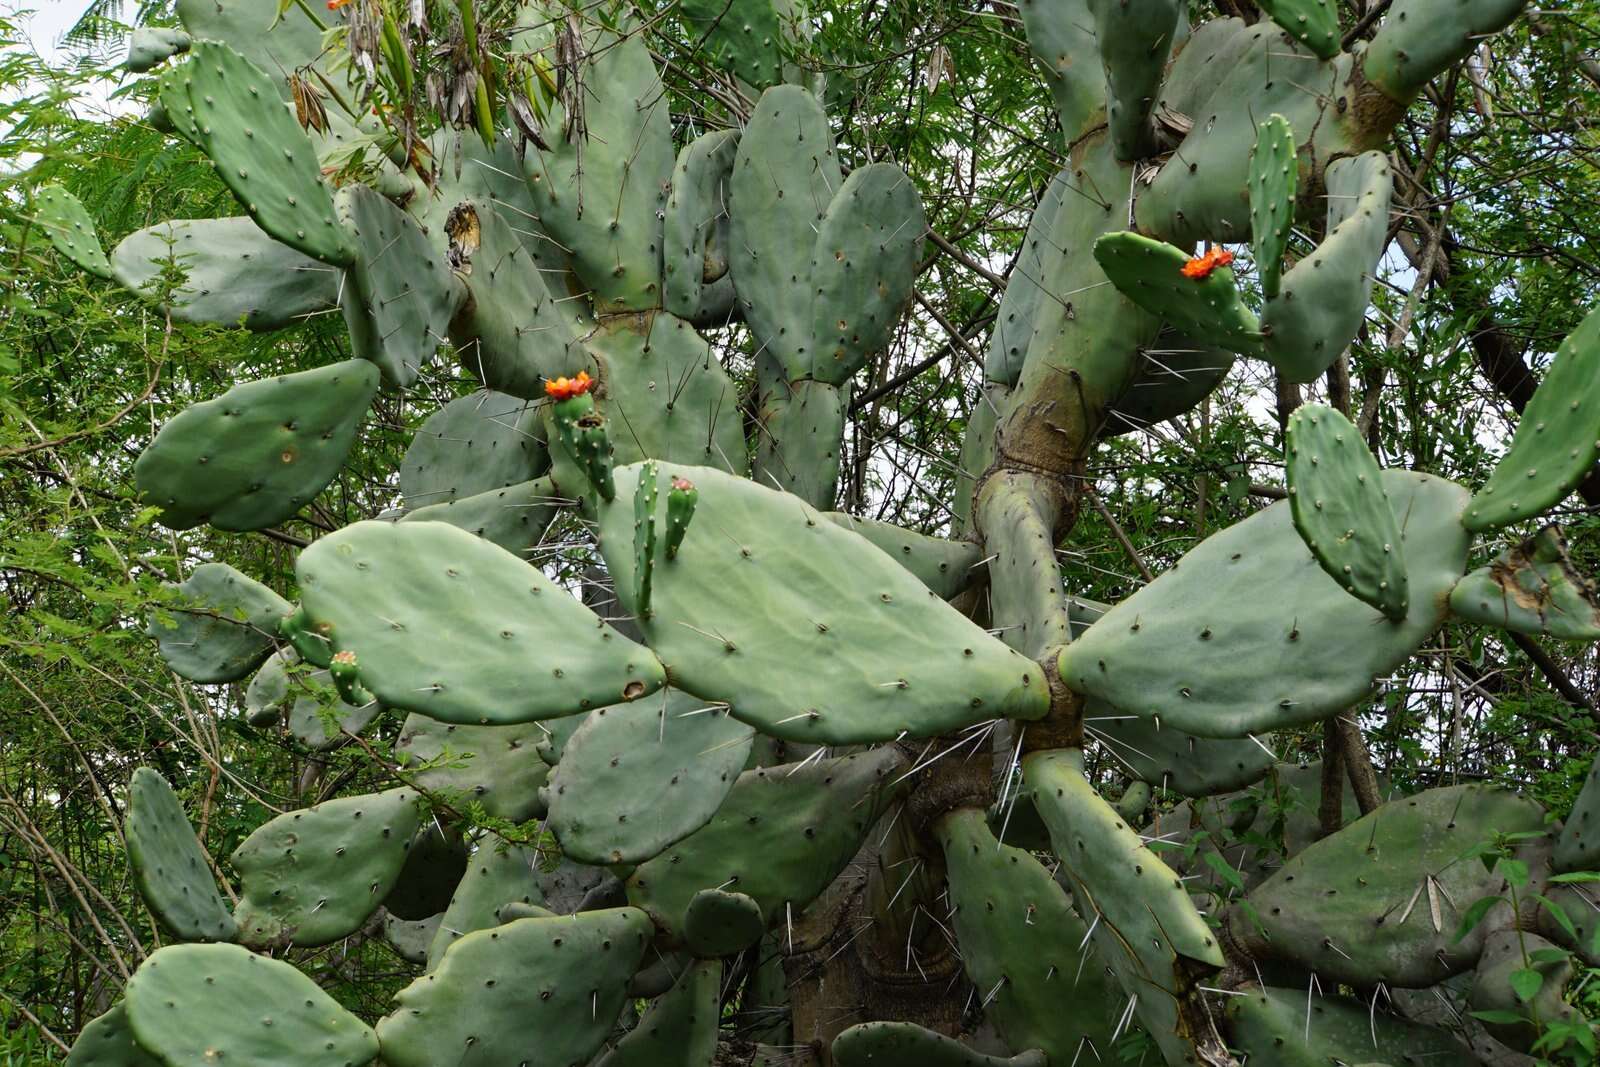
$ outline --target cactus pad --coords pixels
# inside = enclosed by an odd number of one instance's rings
[[[288,730],[300,743],[313,750],[324,751],[334,748],[345,742],[347,735],[359,735],[382,713],[382,706],[374,700],[356,706],[345,701],[335,689],[332,676],[325,670],[314,670],[298,680],[296,697],[288,712]]]
[[[1496,904],[1488,919],[1457,939],[1464,914],[1482,897],[1506,892],[1506,880],[1498,869],[1490,873],[1470,852],[1497,834],[1543,830],[1545,813],[1539,805],[1497,788],[1474,784],[1440,788],[1388,802],[1345,828],[1306,847],[1249,894],[1250,914],[1230,913],[1227,927],[1241,948],[1258,960],[1282,960],[1319,973],[1326,980],[1367,984],[1377,981],[1418,989],[1473,967],[1487,933],[1509,916],[1509,905]]]
[[[1118,291],[1145,310],[1164,319],[1183,333],[1207,339],[1242,354],[1258,354],[1261,342],[1260,325],[1253,313],[1243,304],[1232,273],[1223,260],[1196,277],[1184,272],[1196,260],[1177,247],[1130,232],[1106,234],[1094,243],[1095,258]]]
[[[165,304],[176,320],[230,326],[241,324],[251,330],[273,330],[297,324],[309,316],[338,307],[339,271],[269,237],[247,216],[218,219],[172,220],[130,234],[112,250],[110,263],[117,282],[126,288],[152,298],[169,297],[160,290],[162,272],[174,263],[185,276]]]
[[[571,737],[550,779],[548,827],[561,843],[563,853],[580,862],[602,865],[640,862],[652,858],[710,821],[747,762],[754,731],[729,715],[728,710],[672,689],[656,696],[592,712]]]
[[[535,875],[536,852],[514,846],[505,846],[492,836],[481,842],[469,861],[465,872],[455,890],[428,951],[428,971],[436,970],[448,949],[467,934],[499,925],[510,920],[501,910],[511,905],[537,906],[543,904],[544,897]]]
[[[168,1067],[212,1067],[215,1063],[259,1064],[292,1063],[306,1067],[364,1067],[379,1054],[374,1032],[289,963],[254,954],[236,945],[168,945],[146,958],[126,987],[126,1012],[136,1040]],[[189,1022],[173,1014],[180,1004]],[[194,1019],[204,1019],[204,1026],[193,1025]]]
[[[1135,160],[1149,154],[1155,143],[1151,112],[1185,7],[1175,0],[1087,0],[1106,80],[1106,110],[1111,142],[1118,159]]]
[[[211,40],[197,40],[184,67],[190,104],[203,149],[216,165],[216,173],[265,233],[313,258],[337,266],[348,266],[355,260],[355,245],[337,216],[329,188],[322,182],[315,148],[291,112],[282,104],[278,82],[228,45]]]
[[[446,802],[464,807],[479,803],[490,816],[520,822],[544,813],[537,795],[547,780],[548,768],[537,755],[537,747],[547,734],[539,723],[498,726],[481,726],[440,722],[419,713],[407,717],[395,745],[396,759],[419,788],[440,794]]]
[[[437,933],[443,914],[437,914],[421,920],[403,920],[389,913],[384,920],[384,938],[402,959],[412,963],[422,964],[427,962],[429,947]]]
[[[674,169],[664,222],[663,308],[675,316],[699,324],[720,325],[730,316],[735,298],[727,260],[729,218],[727,180],[733,166],[739,139],[738,130],[719,130],[697,137],[680,151]],[[756,0],[756,4],[769,5],[771,0]]]
[[[1291,512],[1296,529],[1323,569],[1351,595],[1377,608],[1395,622],[1407,618],[1409,588],[1399,525],[1384,488],[1381,471],[1357,428],[1336,409],[1314,404],[1300,407],[1289,418],[1286,431],[1286,471]]]
[[[171,669],[188,680],[205,684],[240,680],[263,663],[272,650],[272,637],[277,633],[278,622],[292,610],[291,605],[269,589],[221,562],[199,565],[184,582],[176,586],[180,602],[151,615],[146,631],[157,640],[161,655]]]
[[[1283,259],[1293,224],[1298,175],[1298,162],[1293,132],[1284,116],[1274,114],[1259,124],[1255,145],[1251,148],[1249,180],[1252,249],[1263,295],[1269,298],[1278,295]],[[1314,0],[1326,8],[1328,0]]]
[[[686,475],[700,491],[697,515],[674,561],[657,567],[651,617],[640,622],[646,639],[672,670],[681,687],[702,697],[730,704],[734,715],[774,737],[839,744],[894,739],[904,731],[921,738],[999,716],[1036,719],[1046,711],[1049,694],[1038,666],[1004,646],[933,595],[920,581],[859,536],[839,528],[795,498],[709,468],[667,467],[661,476]],[[632,611],[633,490],[644,469],[637,465],[617,470],[619,501],[601,514],[601,546],[625,607]]]
[[[1397,1064],[1471,1063],[1470,1053],[1449,1034],[1384,1013],[1360,1001],[1329,995],[1308,996],[1308,989],[1252,989],[1247,995],[1227,997],[1226,1012],[1238,1048],[1253,1060],[1269,1062],[1276,1067],[1324,1067],[1336,1063],[1360,1064],[1381,1053]]]
[[[973,583],[981,575],[982,559],[978,545],[971,541],[940,538],[903,529],[889,523],[853,516],[843,512],[827,512],[825,518],[861,536],[903,566],[942,600],[952,599]]]
[[[1047,1067],[1048,1060],[1042,1051],[1032,1050],[1010,1057],[983,1054],[955,1039],[911,1023],[879,1021],[859,1024],[841,1032],[832,1045],[833,1062],[840,1067]],[[1074,1001],[1080,995],[1074,990]]]
[[[1321,719],[1349,708],[1370,690],[1374,681],[1405,660],[1445,619],[1445,595],[1464,569],[1469,537],[1456,531],[1466,492],[1451,482],[1414,472],[1384,470],[1381,480],[1395,514],[1402,517],[1401,538],[1408,565],[1411,609],[1404,622],[1389,622],[1369,606],[1349,596],[1321,568],[1293,527],[1288,501],[1279,502],[1206,539],[1170,571],[1114,607],[1061,654],[1061,676],[1071,688],[1128,713],[1154,718],[1201,737],[1239,737]],[[1196,611],[1195,604],[1252,603],[1254,610],[1242,613]],[[1259,591],[1271,587],[1275,595],[1263,600]]]
[[[1107,1049],[1120,1012],[1120,994],[1087,940],[1088,924],[1073,910],[1064,890],[1037,861],[1025,851],[997,843],[980,811],[966,807],[944,815],[936,827],[948,873],[952,923],[962,949],[963,967],[981,997],[988,999],[987,1013],[1011,1048],[1040,1048],[1052,1062],[1070,1063],[1087,1042]]]
[[[306,611],[339,650],[354,650],[362,665],[362,680],[385,705],[420,712],[443,722],[500,725],[556,717],[645,695],[664,684],[664,671],[650,651],[628,641],[539,571],[501,549],[445,523],[423,522],[396,524],[366,520],[322,538],[299,556],[296,569]],[[430,623],[443,610],[459,621],[443,631]]]
[[[684,939],[687,947],[696,957],[713,958],[734,955],[756,944],[767,929],[760,903],[742,893],[713,889],[700,890],[691,900],[684,915]]]
[[[658,928],[674,940],[682,940],[688,908],[700,890],[716,888],[735,891],[756,900],[767,922],[790,906],[798,913],[827,886],[855,854],[894,790],[890,782],[904,759],[892,748],[881,748],[850,755],[744,772],[709,824],[635,869],[626,882],[629,901],[648,912]]]
[[[441,503],[427,505],[407,513],[400,521],[441,521],[460,528],[525,560],[540,543],[546,531],[561,509],[572,502],[558,496],[554,482],[547,476]]]
[[[235,912],[241,943],[255,947],[294,945],[309,947],[330,943],[355,931],[378,908],[395,884],[420,823],[416,793],[405,787],[376,794],[341,798],[277,816],[251,833],[233,853],[232,862],[241,879],[241,898]]]
[[[1508,450],[1484,485],[1472,497],[1463,520],[1468,530],[1481,533],[1534,517],[1563,500],[1591,470],[1600,454],[1600,310],[1590,312],[1578,327],[1563,340],[1547,373],[1522,413]]]
[[[236,933],[235,923],[217,889],[207,858],[179,801],[165,778],[151,768],[139,767],[131,778],[125,832],[129,862],[142,897],[166,929],[185,941],[231,941]]]
[[[547,462],[543,444],[542,420],[534,403],[494,391],[482,391],[452,400],[428,418],[416,432],[402,462],[399,473],[400,489],[408,508],[415,509],[445,504],[523,483],[540,474]]]
[[[1090,706],[1085,717],[1085,728],[1124,767],[1138,780],[1191,797],[1211,795],[1241,788],[1261,779],[1276,760],[1274,754],[1264,745],[1250,739],[1223,740],[1198,737],[1153,720],[1117,714],[1112,710]]]
[[[352,446],[359,426],[379,383],[373,366],[357,359],[311,370],[239,384],[217,398],[190,407],[165,424],[134,466],[135,483],[145,500],[161,508],[160,521],[178,530],[206,523],[225,530],[258,530],[292,517],[334,479]]]
[[[80,201],[58,184],[39,188],[34,194],[35,221],[42,228],[57,251],[84,271],[102,278],[113,277],[112,267],[99,241],[94,222]]]
[[[595,1061],[595,1067],[711,1067],[717,1051],[720,1016],[722,965],[714,960],[700,960],[689,965],[666,992],[657,998],[635,1027],[620,1039],[615,1048]]]
[[[756,89],[761,89],[783,82],[783,37],[778,4],[771,0],[687,0],[680,5],[679,11],[694,39],[703,46],[714,63]]]
[[[1600,609],[1592,583],[1578,572],[1567,553],[1565,539],[1559,527],[1548,526],[1528,540],[1501,553],[1489,566],[1475,570],[1462,578],[1450,594],[1450,610],[1460,619],[1522,633],[1541,634],[1568,640],[1600,641]]]
[[[127,1020],[125,1006],[119,1003],[84,1026],[65,1061],[66,1067],[162,1067],[162,1063],[136,1043]]]
[[[1262,7],[1276,23],[1314,54],[1325,60],[1333,59],[1341,50],[1338,12],[1331,0],[1269,0]]]
[[[650,939],[650,921],[640,910],[621,908],[553,918],[527,918],[469,934],[453,944],[434,970],[396,994],[397,1011],[378,1022],[378,1033],[385,1062],[392,1067],[433,1067],[470,1057],[473,1062],[558,1067],[587,1062],[608,1036],[625,1001],[629,981]],[[538,1034],[537,1045],[530,1045],[529,1034]]]

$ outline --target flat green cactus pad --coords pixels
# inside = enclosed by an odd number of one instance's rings
[[[543,904],[544,897],[535,874],[538,857],[532,850],[504,845],[493,837],[485,837],[474,852],[441,920],[427,953],[428,971],[436,970],[450,947],[468,934],[510,921],[502,910],[511,905],[537,906]]]
[[[206,856],[182,806],[165,778],[147,766],[136,769],[130,783],[127,819],[124,828],[129,862],[142,897],[165,928],[184,941],[231,941],[236,933],[235,923],[219,892]]]
[[[701,890],[721,887],[755,899],[768,923],[791,907],[797,913],[821,892],[853,857],[894,791],[891,781],[904,760],[892,746],[839,757],[744,772],[709,824],[634,870],[626,882],[629,901],[648,912],[658,928],[674,941],[683,939],[687,909]]]
[[[833,1062],[840,1067],[1047,1067],[1048,1060],[1042,1051],[1032,1050],[1010,1057],[983,1054],[956,1040],[912,1023],[879,1021],[859,1024],[841,1032],[832,1045]],[[1075,990],[1072,996],[1075,1001],[1079,994]]]
[[[146,958],[126,987],[126,1011],[136,1040],[168,1067],[213,1067],[216,1063],[255,1064],[294,1064],[306,1067],[365,1067],[379,1054],[374,1032],[289,963],[261,956],[234,945],[167,945]]]
[[[628,641],[561,587],[509,553],[449,524],[433,522],[393,524],[366,520],[322,538],[299,556],[296,569],[306,610],[338,650],[352,650],[359,658],[362,681],[387,706],[420,712],[441,721],[485,725],[501,725],[557,717],[646,695],[664,684],[664,670],[649,650]],[[442,610],[458,621],[442,631],[432,622]]]
[[[1164,329],[1154,342],[1141,348],[1139,368],[1132,382],[1108,412],[1101,434],[1108,437],[1139,430],[1186,413],[1197,406],[1218,387],[1236,362],[1234,354],[1222,348],[1201,344],[1175,330]]]
[[[980,577],[983,562],[978,545],[973,541],[945,539],[907,530],[889,523],[857,517],[844,512],[827,512],[825,517],[842,527],[858,534],[905,567],[941,599],[951,600]]]
[[[678,9],[695,41],[702,42],[712,62],[758,90],[783,82],[783,40],[779,5],[772,0],[688,0]]]
[[[39,188],[34,195],[35,219],[58,252],[83,270],[102,278],[113,277],[112,267],[100,243],[94,222],[81,202],[59,184]]]
[[[246,676],[264,662],[272,650],[279,620],[293,610],[290,604],[268,588],[223,563],[207,563],[196,568],[184,582],[176,586],[180,602],[153,612],[147,623],[147,633],[156,639],[161,655],[173,671],[192,681],[204,684],[236,681]]]
[[[1521,544],[1501,552],[1490,565],[1467,573],[1450,593],[1451,612],[1464,620],[1523,633],[1542,634],[1563,639],[1592,641],[1600,639],[1600,609],[1592,583],[1577,571],[1566,551],[1566,541],[1559,528],[1551,525]]]
[[[797,498],[715,470],[662,464],[660,477],[685,476],[699,488],[698,509],[675,560],[656,562],[651,617],[639,623],[647,641],[671,668],[677,685],[704,698],[729,703],[735,716],[776,737],[835,744],[890,740],[900,735],[931,736],[998,716],[1029,719],[1043,715],[1048,705],[1047,687],[1037,665],[1006,647],[944,603],[902,566],[860,537],[829,522]],[[624,606],[632,612],[633,491],[642,470],[638,465],[617,469],[618,502],[601,513],[601,546]]]
[[[689,950],[698,957],[711,958],[734,955],[756,944],[765,932],[766,921],[758,902],[742,893],[713,889],[700,890],[692,899],[684,915],[684,939]]]
[[[420,713],[406,718],[395,746],[396,759],[419,788],[438,793],[451,804],[479,804],[493,817],[519,822],[544,814],[538,791],[546,784],[549,769],[536,752],[547,733],[540,723],[486,726],[440,722]]]
[[[1433,633],[1446,617],[1446,595],[1464,570],[1469,538],[1457,523],[1467,493],[1451,482],[1415,472],[1388,470],[1380,478],[1394,513],[1401,518],[1401,542],[1407,559],[1411,606],[1405,621],[1389,622],[1375,609],[1349,596],[1319,565],[1294,528],[1288,501],[1279,502],[1206,539],[1168,572],[1113,608],[1061,654],[1061,676],[1071,688],[1130,714],[1153,718],[1198,736],[1236,738],[1321,719],[1349,708]],[[1247,604],[1252,611],[1213,612],[1202,605]]]
[[[355,260],[355,244],[337,216],[329,187],[322,182],[315,148],[291,111],[282,104],[279,82],[227,44],[212,40],[197,40],[184,67],[189,100],[202,147],[216,165],[216,173],[265,233],[313,258],[337,266],[348,266]]]
[[[376,794],[341,798],[277,816],[251,833],[233,853],[232,862],[240,877],[241,898],[234,913],[241,943],[259,947],[293,945],[309,947],[330,943],[355,931],[378,908],[395,884],[421,821],[415,792],[405,787]]]
[[[1400,1019],[1355,1000],[1333,995],[1308,996],[1307,989],[1258,988],[1244,996],[1227,996],[1226,1012],[1238,1049],[1277,1067],[1324,1067],[1331,1063],[1362,1063],[1368,1057],[1381,1054],[1400,1064],[1466,1063],[1472,1060],[1467,1048],[1445,1032]]]
[[[1097,45],[1106,79],[1106,111],[1110,139],[1118,159],[1131,160],[1148,156],[1155,144],[1151,113],[1185,8],[1175,0],[1087,0],[1088,11],[1093,17]]]
[[[1391,801],[1336,833],[1315,842],[1287,860],[1280,870],[1249,893],[1250,914],[1230,913],[1227,927],[1240,946],[1258,960],[1282,960],[1318,972],[1325,981],[1384,982],[1414,989],[1433,984],[1474,966],[1486,934],[1509,918],[1509,905],[1497,904],[1484,921],[1457,940],[1464,914],[1482,897],[1506,893],[1507,884],[1500,870],[1489,872],[1469,851],[1498,834],[1544,830],[1544,810],[1537,804],[1497,788],[1474,784],[1440,788]]]
[[[1396,101],[1408,101],[1439,73],[1468,55],[1482,39],[1491,36],[1507,25],[1526,7],[1520,0],[1403,0],[1390,8],[1363,57],[1364,74],[1387,95]]]
[[[121,1002],[83,1027],[66,1060],[67,1067],[162,1067],[161,1062],[137,1044],[127,1021],[125,1007]]]
[[[735,297],[727,260],[728,227],[727,180],[733,166],[739,139],[738,129],[711,131],[691,141],[680,151],[674,169],[664,222],[663,309],[687,321],[720,326],[731,313]]]
[[[548,827],[561,843],[563,853],[580,862],[601,865],[641,862],[655,856],[710,821],[746,764],[755,731],[730,716],[727,709],[675,690],[663,690],[660,695],[592,712],[571,737],[550,779]]]
[[[1260,323],[1265,337],[1261,354],[1292,383],[1316,381],[1356,337],[1365,319],[1378,264],[1387,238],[1393,183],[1386,154],[1375,151],[1329,163],[1323,176],[1328,205],[1325,240],[1283,275],[1278,292],[1267,301]]]
[[[614,1049],[596,1061],[596,1067],[711,1067],[716,1054],[719,1025],[722,964],[713,960],[700,960],[689,965],[666,993],[657,998],[635,1027],[620,1039]]]
[[[1261,6],[1277,24],[1312,52],[1324,60],[1331,59],[1341,51],[1338,11],[1330,0],[1269,0]]]
[[[1150,719],[1119,713],[1113,709],[1091,705],[1085,712],[1085,729],[1110,752],[1115,761],[1139,780],[1192,797],[1211,795],[1241,788],[1261,779],[1277,759],[1268,746],[1248,738],[1233,740],[1198,737]]]
[[[281,17],[275,9],[252,0],[176,0],[174,8],[185,29],[195,39],[226,42],[258,67],[274,75],[277,91],[287,100],[289,93],[286,79],[278,76],[312,64],[324,51],[320,31],[310,19]],[[341,17],[323,10],[320,17],[335,21]]]
[[[347,735],[360,735],[384,710],[376,700],[359,706],[345,702],[335,688],[329,671],[319,669],[306,673],[294,686],[295,698],[288,711],[288,730],[299,742],[311,749],[321,751],[332,749],[344,743]]]
[[[1116,289],[1144,310],[1160,317],[1188,336],[1202,337],[1241,354],[1258,354],[1261,347],[1260,322],[1242,301],[1233,273],[1226,265],[1217,265],[1196,278],[1183,273],[1194,257],[1172,245],[1129,232],[1105,234],[1095,241],[1093,254]]]
[[[127,55],[124,61],[124,69],[134,73],[146,73],[173,56],[187,52],[193,43],[190,35],[180,30],[163,27],[139,26],[130,35]]]
[[[1269,298],[1277,295],[1282,274],[1282,261],[1292,229],[1298,181],[1298,163],[1294,135],[1286,118],[1275,113],[1259,124],[1256,141],[1251,150],[1249,180],[1252,249],[1263,295]],[[1327,8],[1327,0],[1310,0]]]
[[[435,818],[426,820],[411,842],[398,876],[381,904],[389,913],[406,920],[415,921],[446,911],[468,868],[469,849],[459,835]]]
[[[1133,1001],[1131,1012],[1172,1062],[1193,1054],[1193,1037],[1178,1032],[1179,1002],[1195,995],[1193,984],[1226,963],[1213,933],[1191,899],[1184,883],[1098,793],[1083,775],[1081,752],[1065,749],[1023,757],[1024,778],[1032,789],[1034,805],[1045,824],[1078,913],[1094,926],[1092,941],[1123,990]]]
[[[553,918],[527,918],[469,934],[453,944],[435,969],[396,994],[397,1011],[378,1022],[378,1034],[384,1060],[391,1067],[434,1067],[470,1056],[472,1062],[558,1067],[587,1062],[609,1035],[626,998],[629,979],[643,956],[651,934],[650,920],[637,909],[621,908]]]
[[[1289,417],[1286,433],[1286,472],[1291,512],[1295,526],[1323,569],[1351,595],[1381,611],[1392,620],[1404,620],[1409,610],[1409,587],[1399,524],[1388,497],[1378,465],[1358,430],[1342,413],[1321,404],[1302,405]]]
[[[218,219],[171,220],[137,231],[122,240],[111,252],[110,267],[119,285],[153,299],[162,299],[176,320],[270,331],[297,324],[308,317],[338,307],[339,271],[267,236],[251,219],[242,216]],[[184,280],[168,294],[162,287],[162,273],[175,265]]]
[[[402,516],[401,521],[442,521],[469,532],[525,560],[542,540],[546,530],[562,508],[571,505],[572,500],[559,496],[554,482],[547,477],[539,478],[449,501],[420,507]]]
[[[853,170],[831,200],[820,223],[811,254],[809,286],[814,296],[810,312],[810,362],[803,375],[836,385],[849,381],[871,356],[885,349],[912,293],[927,223],[918,187],[896,163],[871,163]]]
[[[527,482],[540,474],[548,463],[540,414],[534,403],[502,393],[485,390],[451,400],[426,420],[413,437],[399,469],[399,483],[407,508],[418,509],[458,501]]]
[[[336,202],[338,217],[354,249],[349,270],[344,274],[340,303],[354,353],[376,364],[389,384],[402,388],[410,386],[444,340],[450,323],[468,293],[447,266],[440,243],[430,240],[418,224],[391,200],[364,184],[342,186]]]
[[[1047,265],[1055,262],[1056,256],[1048,237],[1068,186],[1068,173],[1060,172],[1051,179],[1035,207],[1015,266],[1004,290],[984,362],[985,381],[1014,386],[1020,376],[1023,362],[1034,335],[1034,317],[1044,290]]]
[[[1484,486],[1473,495],[1462,521],[1470,531],[1483,532],[1535,517],[1564,499],[1591,470],[1600,454],[1600,310],[1595,310],[1563,340],[1547,373],[1522,413],[1509,448]]]
[[[1483,1020],[1483,1013],[1494,1013],[1502,1017],[1502,1021],[1484,1020],[1488,1032],[1501,1043],[1526,1054],[1546,1026],[1571,1021],[1577,1010],[1563,999],[1574,970],[1572,958],[1542,937],[1523,930],[1498,930],[1486,938],[1468,999],[1476,1018]],[[1535,992],[1525,1000],[1512,979],[1523,971],[1531,971],[1540,978]],[[1519,1022],[1504,1021],[1503,1016],[1521,1017]]]
[[[962,948],[962,965],[980,996],[988,999],[987,1013],[1011,1048],[1039,1048],[1054,1062],[1070,1063],[1087,1041],[1107,1050],[1123,1007],[1120,991],[1088,942],[1089,926],[1073,909],[1063,889],[1029,852],[997,843],[981,811],[965,807],[943,816],[936,827],[947,865],[953,925]],[[869,1050],[897,1035],[885,1034],[872,1041],[864,1033],[846,1042],[847,1048],[859,1041]],[[907,1065],[945,1061],[906,1060]]]
[[[134,466],[135,483],[145,500],[161,508],[160,521],[177,530],[207,523],[224,530],[256,530],[289,519],[328,485],[342,466],[379,382],[375,367],[361,360],[350,360],[311,370],[239,384],[215,399],[192,406],[165,424]]]
[[[1592,761],[1588,774],[1557,840],[1552,860],[1555,870],[1564,872],[1595,869],[1600,866],[1600,760]]]
[[[384,917],[384,938],[401,958],[409,962],[421,964],[427,961],[429,947],[437,933],[443,915],[440,913],[421,920],[403,920],[391,914]]]

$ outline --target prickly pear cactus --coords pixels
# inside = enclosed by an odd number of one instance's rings
[[[1449,621],[1578,639],[1600,638],[1600,609],[1553,528],[1468,574],[1474,535],[1538,517],[1561,501],[1600,455],[1600,317],[1569,337],[1492,478],[1476,491],[1421,472],[1383,469],[1341,413],[1308,407],[1288,424],[1288,499],[1213,535],[1123,603],[1097,606],[1069,596],[1056,561],[1098,441],[1198,405],[1241,357],[1302,383],[1324,373],[1361,328],[1388,231],[1392,180],[1383,146],[1421,88],[1518,14],[1519,0],[1397,0],[1369,41],[1346,49],[1329,0],[1275,0],[1253,26],[1229,17],[1191,27],[1186,6],[1164,0],[1023,0],[1019,14],[1059,115],[1065,164],[1046,188],[997,318],[954,504],[962,539],[936,538],[835,511],[853,392],[912,302],[928,227],[921,191],[895,162],[842,157],[820,87],[800,63],[807,13],[780,0],[669,5],[332,2],[179,1],[185,32],[141,33],[127,66],[152,73],[162,126],[208,155],[238,206],[231,218],[161,222],[104,251],[88,211],[58,186],[38,190],[31,209],[61,256],[180,319],[268,332],[338,309],[349,349],[312,371],[237,383],[161,426],[134,467],[134,488],[166,527],[253,531],[295,521],[338,477],[372,407],[430,410],[395,477],[401,510],[311,535],[287,598],[221,563],[201,566],[153,611],[149,629],[174,672],[202,685],[249,681],[250,722],[317,757],[361,750],[384,785],[274,815],[217,864],[231,911],[169,786],[150,770],[134,775],[126,833],[138,883],[161,926],[182,941],[146,958],[118,1007],[84,1031],[73,1062],[540,1066],[734,1063],[727,1027],[766,1035],[823,1064],[1051,1065],[1110,1060],[1114,1043],[1176,1066],[1471,1058],[1450,1034],[1333,998],[1335,984],[1425,987],[1473,971],[1475,1002],[1548,1016],[1559,1000],[1520,995],[1527,973],[1565,975],[1581,931],[1552,902],[1584,896],[1560,875],[1592,865],[1593,779],[1559,844],[1535,803],[1470,784],[1391,800],[1314,845],[1286,826],[1270,735],[1343,716]],[[314,948],[385,933],[413,977],[381,1018],[358,1019],[316,988]],[[709,132],[674,122],[657,25],[672,12],[720,68]],[[1145,809],[1181,798],[1235,889],[1226,909],[1207,908]],[[903,1022],[833,1010],[865,993],[817,977],[846,951],[875,980],[966,1005]],[[1295,843],[1277,872],[1247,881],[1225,859],[1230,825]],[[442,401],[418,386],[447,351],[474,390]],[[1128,771],[1123,788],[1086,771],[1085,746],[1102,745]],[[1536,973],[1507,931],[1543,930]],[[995,785],[987,757],[1001,735],[1012,759]],[[1330,1000],[1300,1008],[1321,974]]]

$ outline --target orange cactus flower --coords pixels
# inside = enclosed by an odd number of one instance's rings
[[[327,0],[326,6],[328,10],[333,11],[338,10],[351,1],[349,0]]]
[[[1213,247],[1200,256],[1189,259],[1182,268],[1182,275],[1192,279],[1205,279],[1214,269],[1230,264],[1234,257],[1232,253],[1217,247]]]
[[[584,371],[580,371],[574,378],[560,377],[553,380],[546,380],[545,391],[548,396],[556,400],[565,400],[588,393],[593,384],[593,379]]]

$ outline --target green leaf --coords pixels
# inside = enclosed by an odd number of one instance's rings
[[[1543,985],[1544,977],[1540,971],[1530,968],[1524,968],[1512,972],[1508,978],[1513,991],[1522,1002],[1531,1002],[1538,994]]]
[[[1528,884],[1529,872],[1525,861],[1509,858],[1501,860],[1500,868],[1504,876],[1513,887],[1522,888]]]
[[[1576,942],[1580,940],[1578,932],[1564,908],[1555,902],[1544,896],[1535,894],[1532,898],[1547,910],[1570,940]]]
[[[1473,1011],[1469,1013],[1472,1017],[1485,1022],[1497,1024],[1525,1024],[1532,1025],[1531,1020],[1515,1012],[1498,1009],[1491,1010]]]
[[[1234,889],[1242,894],[1245,890],[1245,884],[1242,876],[1220,853],[1212,852],[1206,852],[1203,857],[1205,862]]]
[[[1571,884],[1600,882],[1600,872],[1588,871],[1578,871],[1565,873],[1551,876],[1547,881],[1557,884]]]

